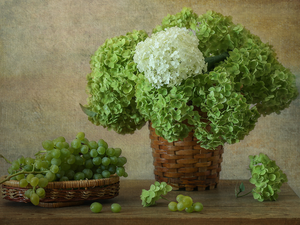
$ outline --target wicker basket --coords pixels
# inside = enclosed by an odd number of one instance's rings
[[[199,190],[197,191],[215,189],[219,181],[219,174],[221,170],[222,155],[224,150],[222,145],[215,150],[209,150],[202,148],[197,144],[198,140],[194,136],[194,131],[191,131],[188,136],[182,141],[169,142],[155,133],[155,129],[151,127],[151,122],[149,122],[150,137],[151,141],[152,153],[154,160],[155,171],[154,172],[156,180],[160,182],[164,181],[171,185],[174,190],[185,189],[186,191]]]
[[[113,175],[109,178],[91,180],[69,181],[50,182],[45,188],[46,196],[40,200],[39,206],[44,207],[61,207],[77,205],[83,204],[85,201],[106,199],[110,199],[118,196],[120,187],[119,181],[119,177],[117,175]],[[24,202],[26,203],[31,201],[24,195],[26,190],[32,188],[29,184],[26,188],[21,188],[18,181],[12,180],[3,183],[1,192],[2,194],[2,198],[12,201],[19,202]],[[1,178],[1,180],[5,178],[5,176]]]

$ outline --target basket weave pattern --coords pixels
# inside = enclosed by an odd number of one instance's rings
[[[62,207],[66,206],[79,205],[84,203],[84,201],[106,199],[110,199],[118,196],[120,187],[119,177],[114,175],[109,178],[93,180],[67,181],[54,182],[50,182],[45,188],[46,196],[40,200],[39,206],[44,207]],[[10,180],[3,183],[1,192],[2,194],[2,198],[12,201],[19,202],[24,202],[26,203],[31,201],[25,195],[26,190],[33,188],[29,185],[23,188],[19,187],[19,182],[14,180]]]
[[[191,131],[188,136],[182,141],[169,142],[155,133],[155,129],[151,127],[151,122],[149,122],[150,137],[151,141],[152,153],[154,160],[155,171],[154,172],[156,180],[160,182],[164,181],[172,186],[173,190],[184,189],[187,191],[191,191],[196,189],[199,191],[212,189],[216,188],[219,181],[219,173],[221,170],[222,155],[224,151],[223,146],[220,145],[216,150],[208,150],[201,147],[197,143],[200,141],[194,137],[194,131]]]

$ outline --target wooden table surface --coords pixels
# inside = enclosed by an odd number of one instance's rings
[[[197,224],[201,225],[206,224],[217,224],[219,225],[228,224],[232,225],[237,224],[270,224],[274,225],[281,224],[300,224],[300,199],[288,185],[284,184],[281,189],[278,200],[274,202],[258,202],[250,195],[240,198],[235,198],[234,191],[237,181],[221,180],[217,189],[213,190],[199,192],[173,191],[166,196],[169,200],[174,200],[178,194],[190,195],[194,201],[200,201],[204,206],[202,213],[170,212],[167,207],[168,201],[160,199],[155,206],[142,208],[140,196],[142,189],[148,190],[154,180],[130,180],[122,179],[119,196],[113,199],[101,201],[103,208],[101,213],[92,213],[89,208],[91,202],[88,202],[83,205],[59,208],[44,208],[24,203],[12,202],[4,199],[0,199],[0,225],[13,224],[28,224],[33,225],[37,224],[41,225],[48,224],[70,224],[74,225],[81,224],[85,224],[89,225],[96,224],[156,224],[172,225],[181,224]],[[112,213],[109,206],[113,203],[119,203],[122,207],[121,213]],[[248,181],[243,181],[246,187],[246,191],[250,191],[253,187]]]

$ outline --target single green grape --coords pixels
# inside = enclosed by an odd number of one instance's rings
[[[45,178],[50,182],[54,180],[55,180],[55,174],[49,171],[49,172],[46,173]]]
[[[24,174],[20,174],[16,176],[16,179],[19,181],[25,178],[25,175]]]
[[[75,163],[76,159],[74,155],[70,155],[68,159],[67,158],[67,163],[71,165]]]
[[[117,167],[115,165],[111,164],[108,166],[108,172],[109,170],[110,174],[115,174],[116,172]],[[125,172],[125,171],[124,170],[124,172]]]
[[[39,182],[39,178],[35,177],[33,177],[30,181],[30,185],[33,187],[37,186]]]
[[[193,204],[194,210],[194,211],[199,212],[201,212],[203,209],[203,204],[199,202],[197,202]]]
[[[83,154],[87,154],[89,152],[89,148],[88,145],[82,145],[80,149],[80,152]]]
[[[107,166],[109,165],[111,160],[109,160],[111,159],[107,157],[103,157],[102,160],[102,165]]]
[[[85,168],[82,172],[84,173],[85,177],[86,178],[91,179],[93,177],[93,173],[91,169]]]
[[[46,192],[45,192],[44,188],[40,188],[42,187],[38,188],[36,191],[36,194],[41,198],[45,197]]]
[[[115,165],[119,166],[122,166],[126,164],[127,160],[125,157],[119,157],[118,159],[118,163]]]
[[[102,171],[104,170],[108,170],[108,166],[106,166],[102,164],[101,163],[100,167]]]
[[[71,147],[75,149],[79,149],[81,146],[81,141],[77,139],[74,139],[71,143]]]
[[[42,164],[40,159],[37,159],[34,164],[34,167],[39,170],[41,168]]]
[[[47,169],[49,166],[49,162],[44,160],[41,162],[41,168]]]
[[[125,171],[124,175],[122,176],[126,178],[127,176],[128,178],[128,173]]]
[[[76,174],[75,172],[74,179],[75,180],[84,180],[85,178],[85,174],[82,172],[77,172]]]
[[[89,141],[88,145],[90,149],[97,149],[98,147],[98,145],[96,141]]]
[[[107,156],[111,157],[115,155],[115,149],[113,148],[107,148],[106,153]]]
[[[28,165],[32,165],[33,164],[35,160],[29,157],[25,158],[25,164]]]
[[[46,140],[42,142],[42,146],[44,149],[49,151],[53,149],[54,147],[54,143],[50,140]]]
[[[43,178],[44,178],[44,175],[42,174],[36,174],[35,177],[40,178],[38,179]]]
[[[58,165],[53,164],[52,166],[51,164],[50,171],[53,173],[58,173],[59,169]]]
[[[64,176],[60,178],[60,181],[69,181],[68,177]]]
[[[109,178],[111,174],[110,173],[108,170],[104,170],[103,172],[102,170],[102,176],[105,178]]]
[[[64,142],[57,142],[55,145],[56,148],[58,149],[62,149],[64,146]]]
[[[76,155],[75,158],[75,164],[79,166],[79,165],[83,165],[84,161],[82,157],[80,155]]]
[[[39,204],[39,197],[36,193],[32,193],[30,197],[30,200],[32,204],[37,205]]]
[[[93,202],[90,206],[90,210],[95,213],[97,213],[101,212],[102,208],[102,204],[101,204],[97,202]]]
[[[186,208],[187,208],[193,205],[193,201],[191,197],[189,196],[184,196],[181,201],[183,203],[185,207]]]
[[[22,187],[26,187],[28,184],[27,180],[23,178],[23,180],[22,178],[19,182],[19,186]]]
[[[54,158],[51,160],[51,164],[54,165],[60,166],[62,161],[61,160],[60,158]]]
[[[114,213],[119,213],[121,210],[121,208],[120,204],[116,203],[113,203],[111,206],[111,211]]]
[[[90,159],[92,158],[89,152],[85,154],[82,154],[83,159],[87,159],[85,160]]]
[[[89,141],[87,138],[83,138],[85,139],[81,140],[81,143],[87,145],[88,145]]]
[[[181,202],[183,198],[184,197],[186,197],[184,195],[180,194],[178,196],[177,194],[176,200],[177,202]]]
[[[182,211],[186,208],[182,201],[181,201],[177,203],[177,209],[178,211]]]
[[[33,166],[31,165],[25,165],[23,168],[23,170],[28,171],[32,171],[33,170]]]
[[[115,150],[114,148],[115,152],[114,156],[118,157],[122,154],[122,150],[119,148],[115,148]]]
[[[177,211],[177,203],[173,201],[174,202],[170,202],[168,205],[169,210],[173,212]]]
[[[52,152],[53,151],[48,151],[50,152],[47,152],[45,156],[45,160],[48,160],[46,161],[51,162],[52,157],[53,159]]]
[[[97,166],[101,165],[102,161],[101,157],[95,157],[95,159],[94,157],[92,161],[93,163],[93,164]]]
[[[11,166],[12,170],[18,170],[20,168],[20,164],[16,161],[13,161]]]
[[[53,142],[54,144],[58,142],[65,142],[66,141],[64,137],[62,136],[59,137],[53,140]]]
[[[115,156],[109,157],[110,159],[110,164],[116,165],[118,162],[118,158]]]
[[[57,159],[60,158],[61,154],[61,151],[58,149],[54,149],[51,151],[52,157]]]
[[[106,152],[106,150],[103,146],[99,146],[97,150],[97,152],[100,156],[104,156]]]
[[[22,165],[26,164],[25,163],[25,158],[22,156],[17,159],[19,164]]]
[[[116,172],[116,174],[120,177],[124,175],[125,171],[124,167],[117,167]]]
[[[39,181],[38,186],[42,188],[46,187],[48,184],[48,179],[47,179],[43,177],[44,178],[40,178]]]
[[[64,148],[63,147],[60,151],[61,153],[61,157],[66,159],[70,157],[71,153],[69,150],[70,149]]]
[[[76,136],[77,139],[81,141],[82,140],[85,138],[85,133],[83,132],[78,132]]]
[[[70,146],[68,142],[62,142],[63,144],[63,148],[68,149]]]
[[[98,142],[98,146],[103,146],[106,150],[108,148],[108,144],[102,139],[101,138]]]
[[[185,208],[185,211],[188,213],[192,213],[194,211],[194,207],[192,206]]]
[[[96,173],[93,175],[93,179],[102,179],[104,177],[100,174]]]
[[[93,158],[97,157],[98,153],[96,149],[91,149],[90,154],[91,157]]]

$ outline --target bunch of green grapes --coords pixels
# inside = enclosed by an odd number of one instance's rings
[[[19,180],[19,187],[26,187],[30,184],[32,188],[26,191],[25,195],[34,205],[38,205],[40,199],[46,196],[45,188],[49,182],[56,181],[82,180],[87,179],[97,179],[108,178],[113,174],[120,176],[127,177],[128,175],[124,167],[127,161],[126,157],[121,157],[122,150],[119,148],[108,148],[108,144],[102,139],[97,142],[88,140],[83,132],[79,132],[74,140],[69,144],[64,137],[59,137],[53,140],[47,140],[42,142],[42,145],[45,150],[38,152],[35,158],[29,158],[20,157],[16,160],[12,162],[8,172],[11,180]]]
[[[176,201],[178,202],[173,201],[168,204],[168,206],[169,210],[174,212],[177,211],[182,211],[184,210],[189,213],[196,212],[200,212],[203,210],[203,206],[202,203],[198,202],[193,203],[193,201],[191,197],[189,196],[185,196],[181,194],[180,194],[176,197]]]

